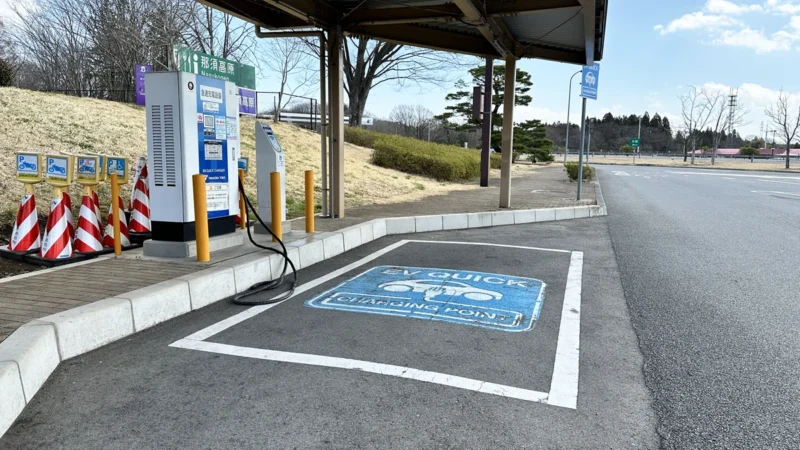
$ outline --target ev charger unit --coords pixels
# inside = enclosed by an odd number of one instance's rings
[[[200,174],[206,175],[206,191],[209,237],[236,232],[235,217],[239,215],[237,166],[241,151],[239,131],[239,103],[237,86],[231,82],[183,72],[150,72],[145,75],[147,137],[148,148],[150,203],[153,241],[185,242],[195,240],[195,220],[192,175]]]
[[[257,187],[258,213],[261,218],[271,218],[271,191],[270,174],[275,171],[280,174],[281,219],[282,222],[286,221],[287,211],[285,188],[286,181],[285,168],[285,156],[281,146],[270,126],[267,122],[256,121],[255,126],[256,143]]]

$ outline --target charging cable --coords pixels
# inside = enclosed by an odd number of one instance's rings
[[[268,281],[257,283],[246,290],[234,296],[232,300],[234,304],[250,306],[263,305],[277,303],[287,299],[293,295],[297,285],[297,275],[295,266],[288,256],[287,250],[284,244],[263,221],[258,214],[245,193],[243,184],[240,181],[239,186],[240,194],[244,200],[246,208],[250,210],[257,220],[273,237],[280,245],[280,250],[262,245],[258,244],[253,238],[249,224],[246,224],[247,234],[250,241],[254,246],[262,249],[271,251],[280,255],[284,258],[283,268],[280,277]],[[289,266],[291,267],[293,279],[289,290],[283,294],[276,297],[265,300],[244,300],[245,298],[265,291],[277,289],[283,284],[286,277],[286,273]]]

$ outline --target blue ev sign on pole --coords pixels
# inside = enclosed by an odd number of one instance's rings
[[[583,66],[581,86],[582,105],[581,128],[581,134],[578,166],[577,189],[577,200],[581,200],[581,196],[583,172],[583,159],[585,140],[586,135],[585,131],[586,127],[586,98],[595,100],[597,99],[599,83],[599,72],[600,68],[598,62],[590,66]]]
[[[396,316],[454,323],[510,332],[520,332],[532,329],[541,309],[546,285],[538,279],[460,270],[395,266],[377,266],[307,301],[306,306],[316,308]]]

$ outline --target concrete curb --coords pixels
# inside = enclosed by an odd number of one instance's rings
[[[279,255],[265,252],[236,258],[197,272],[55,314],[24,324],[0,344],[0,416],[0,438],[6,432],[60,362],[80,355],[137,332],[242,292],[256,283],[270,280],[282,270],[283,260]],[[500,211],[375,219],[334,232],[318,233],[311,237],[286,244],[290,259],[298,270],[323,261],[387,235],[393,235],[565,220],[607,215],[598,183],[597,189],[598,205],[557,208]]]

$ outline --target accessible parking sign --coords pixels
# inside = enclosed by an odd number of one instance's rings
[[[434,320],[513,332],[529,331],[538,317],[544,297],[545,285],[541,280],[490,273],[444,269],[397,266],[377,266],[307,301],[307,307]]]

